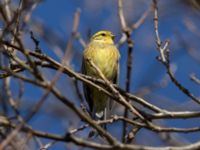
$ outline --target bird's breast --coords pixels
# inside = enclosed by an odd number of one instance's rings
[[[92,60],[95,65],[100,69],[105,76],[107,78],[111,80],[112,80],[117,72],[118,62],[119,57],[119,53],[115,46],[113,45],[104,45],[106,46],[101,45],[101,46],[93,48],[88,49],[88,51],[86,55],[87,58]],[[94,68],[92,69],[87,70],[89,76],[90,75],[96,76],[97,74],[97,73]],[[90,66],[89,68],[91,68]]]

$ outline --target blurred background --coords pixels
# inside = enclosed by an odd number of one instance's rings
[[[71,42],[74,16],[77,11],[80,11],[80,21],[78,27],[78,31],[85,42],[89,42],[90,36],[100,30],[111,30],[116,36],[115,43],[118,43],[122,36],[122,31],[119,23],[117,0],[61,0],[57,1],[49,0],[44,0],[36,1],[26,0],[27,12],[31,12],[27,22],[19,25],[23,28],[22,37],[26,48],[33,49],[36,47],[30,37],[30,31],[33,32],[36,39],[40,41],[39,45],[42,50],[42,52],[60,62],[70,40],[71,44],[71,50],[69,54],[68,65],[77,72],[80,72],[83,48],[79,41],[75,38]],[[171,67],[176,78],[181,84],[191,91],[195,96],[199,96],[200,89],[198,84],[191,80],[191,75],[195,74],[197,78],[200,77],[200,73],[199,69],[200,63],[200,18],[200,5],[198,0],[159,0],[158,6],[159,22],[159,30],[162,41],[170,40],[170,61]],[[131,85],[130,92],[139,96],[151,103],[171,111],[196,111],[200,110],[199,105],[194,102],[180,91],[171,81],[166,73],[165,67],[156,59],[159,54],[156,48],[155,35],[153,19],[153,11],[149,11],[144,21],[132,34],[132,40],[134,41],[133,56],[133,62],[131,76]],[[35,129],[47,132],[59,134],[64,134],[70,129],[78,127],[83,124],[76,115],[56,100],[54,96],[50,95],[45,103],[39,111],[28,123]],[[183,133],[157,134],[148,130],[142,129],[133,141],[136,144],[151,146],[158,146],[181,145],[195,142],[200,139],[200,133],[196,132],[187,134]],[[11,78],[10,85],[13,97],[16,101],[21,114],[25,116],[36,102],[39,101],[44,92],[42,89],[27,83],[21,82],[15,78]],[[128,26],[132,26],[144,13],[152,7],[152,2],[149,0],[124,0],[124,13]],[[67,97],[79,106],[81,101],[77,95],[73,80],[66,75],[62,75],[56,84],[57,88]],[[199,126],[200,122],[198,118],[184,120],[180,119],[162,120],[156,120],[157,123],[167,127],[188,127]],[[119,86],[124,89],[125,88],[127,60],[127,44],[124,44],[119,47],[121,56],[120,63],[120,75]],[[11,118],[13,114],[10,108],[5,105],[6,101],[6,96],[4,92],[4,82],[2,78],[0,81],[1,89],[0,95],[1,104],[0,109],[3,114],[7,113]],[[51,150],[80,149],[72,144],[57,142],[47,149]],[[122,123],[115,123],[109,127],[109,131],[118,139],[121,140],[121,132],[118,130]],[[49,140],[43,139],[39,139],[39,144],[35,144],[35,141],[30,141],[31,149],[39,149],[43,145],[49,143]],[[42,71],[48,79],[52,79],[57,71],[46,69],[42,69]],[[14,0],[10,2],[15,10],[18,6],[20,1]],[[116,107],[116,114],[123,114],[123,109],[120,106]],[[79,133],[87,137],[88,131],[87,129]],[[0,19],[0,29],[4,28],[2,21]],[[81,81],[78,86],[82,91]],[[25,138],[28,135],[21,135]],[[26,13],[21,16],[26,16]]]

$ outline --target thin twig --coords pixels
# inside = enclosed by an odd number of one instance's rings
[[[132,57],[133,46],[133,42],[131,38],[131,34],[132,30],[128,27],[126,22],[125,19],[123,12],[123,0],[118,0],[118,13],[120,20],[122,30],[126,36],[126,40],[128,45],[128,52],[127,57],[128,55],[127,62],[127,66],[126,81],[125,86],[126,92],[130,92],[131,78],[132,67],[132,63],[133,55]],[[126,122],[123,123],[123,128],[122,141],[125,142],[125,138],[127,131],[126,132],[127,128]],[[125,106],[124,115],[124,117],[127,118],[128,116],[128,110]],[[129,101],[128,98],[127,101]]]
[[[189,89],[185,88],[174,76],[174,75],[171,70],[170,66],[169,53],[169,41],[166,41],[163,47],[162,45],[158,29],[158,11],[157,0],[153,0],[154,8],[154,28],[156,36],[156,42],[157,48],[160,54],[160,59],[159,59],[163,64],[164,65],[171,80],[176,86],[177,88],[190,98],[197,103],[200,104],[200,99],[196,97],[191,93]]]

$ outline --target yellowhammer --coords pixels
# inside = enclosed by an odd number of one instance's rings
[[[119,61],[120,55],[118,50],[114,44],[113,40],[114,36],[111,32],[107,31],[100,31],[95,34],[92,37],[89,44],[87,46],[84,51],[83,56],[82,72],[87,75],[99,78],[99,75],[97,71],[87,60],[91,60],[95,65],[95,66],[99,68],[104,75],[110,82],[115,83],[117,82],[119,67]],[[112,101],[109,100],[109,97],[102,92],[95,88],[91,86],[85,85],[84,86],[84,94],[89,106],[92,113],[93,118],[98,119],[106,119],[109,114],[111,109]]]

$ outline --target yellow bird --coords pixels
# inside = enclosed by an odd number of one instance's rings
[[[83,57],[82,70],[83,74],[85,74],[93,77],[100,78],[99,74],[98,73],[94,67],[87,61],[91,60],[101,71],[108,80],[113,83],[117,83],[119,67],[119,61],[120,55],[118,50],[114,44],[113,39],[114,39],[114,35],[109,31],[107,31],[103,30],[98,32],[93,35],[91,39],[89,44],[86,47],[83,53]],[[113,102],[111,101],[107,95],[91,86],[85,85],[84,83],[84,91],[85,97],[87,101],[91,112],[94,119],[105,119],[109,116],[112,105]]]

